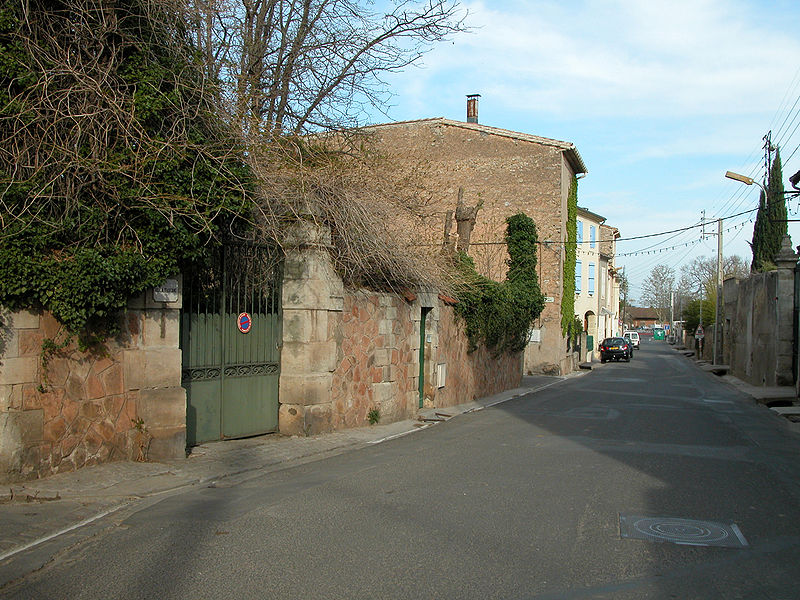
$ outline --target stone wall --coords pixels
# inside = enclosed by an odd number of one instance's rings
[[[446,365],[446,375],[444,387],[434,390],[435,406],[443,408],[460,404],[479,398],[488,396],[520,386],[523,369],[523,353],[495,356],[483,346],[478,347],[474,352],[469,352],[464,322],[457,317],[453,307],[444,305],[440,311],[437,361]]]
[[[776,261],[778,266],[776,270],[752,275],[743,280],[729,279],[724,282],[723,291],[725,321],[724,325],[722,361],[730,366],[730,374],[751,384],[765,386],[793,385],[792,361],[794,294],[794,268],[797,262],[797,255],[791,250],[791,241],[788,235],[784,239],[783,247]],[[709,358],[713,339],[710,326],[706,332],[706,346],[703,356]]]
[[[408,294],[404,295],[345,289],[333,271],[325,248],[329,240],[326,233],[304,232],[311,240],[298,249],[287,251],[283,295],[284,317],[284,338],[280,386],[279,431],[285,434],[311,434],[368,424],[368,413],[375,408],[380,412],[382,423],[414,417],[419,409],[420,343],[424,340],[425,349],[423,403],[425,407],[443,408],[518,386],[522,373],[522,355],[494,358],[482,348],[469,355],[463,325],[455,317],[453,309],[434,293]],[[420,332],[423,310],[426,314],[424,338]]]
[[[185,392],[180,386],[180,351],[178,347],[179,303],[155,303],[142,297],[131,302],[131,308],[120,317],[120,334],[92,352],[81,352],[74,343],[48,356],[43,366],[42,343],[44,339],[63,339],[62,326],[47,312],[3,311],[0,338],[0,481],[13,481],[45,476],[107,461],[141,458],[139,453],[149,453],[150,458],[178,457],[185,454]],[[142,419],[147,435],[136,429],[133,419]]]
[[[333,416],[331,425],[335,428],[356,427],[366,425],[368,412],[375,407],[380,411],[382,420],[389,422],[409,417],[414,411],[414,394],[417,389],[419,334],[420,316],[415,314],[413,305],[397,295],[347,291],[344,297],[344,309],[333,331],[337,346],[336,367],[333,373],[332,392]]]

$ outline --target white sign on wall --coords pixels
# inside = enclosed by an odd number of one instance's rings
[[[179,293],[178,279],[166,279],[162,285],[153,288],[153,300],[156,302],[177,302]]]

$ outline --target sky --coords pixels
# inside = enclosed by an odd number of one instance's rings
[[[629,278],[631,298],[641,300],[641,286],[655,265],[666,264],[677,271],[699,256],[717,257],[717,236],[703,238],[701,229],[637,240],[630,238],[698,225],[705,210],[709,233],[717,230],[716,219],[723,218],[723,254],[738,254],[748,262],[759,189],[723,178],[728,169],[762,180],[764,172],[764,137],[770,130],[772,142],[781,148],[785,189],[790,175],[800,170],[800,5],[799,1],[713,0],[591,0],[581,1],[465,0],[468,31],[426,53],[421,66],[387,78],[394,95],[392,106],[374,122],[441,117],[465,121],[466,94],[480,93],[479,123],[575,143],[589,174],[579,181],[579,205],[603,216],[621,232],[616,261]],[[788,223],[794,246],[800,244],[800,223]],[[791,218],[800,219],[797,197],[787,203]]]

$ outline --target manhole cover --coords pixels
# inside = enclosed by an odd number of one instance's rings
[[[668,542],[683,545],[727,547],[747,547],[748,543],[736,524],[727,524],[715,522],[666,517],[651,517],[620,514],[620,532],[622,538],[637,539],[660,542]]]

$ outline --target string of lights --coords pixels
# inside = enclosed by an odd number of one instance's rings
[[[702,236],[698,239],[683,243],[679,243],[671,246],[652,249],[646,249],[616,254],[617,257],[637,256],[646,255],[657,254],[695,245],[703,241],[708,236],[700,235]],[[749,220],[727,228],[723,232],[730,232],[742,228],[747,224],[751,222],[751,220]]]

